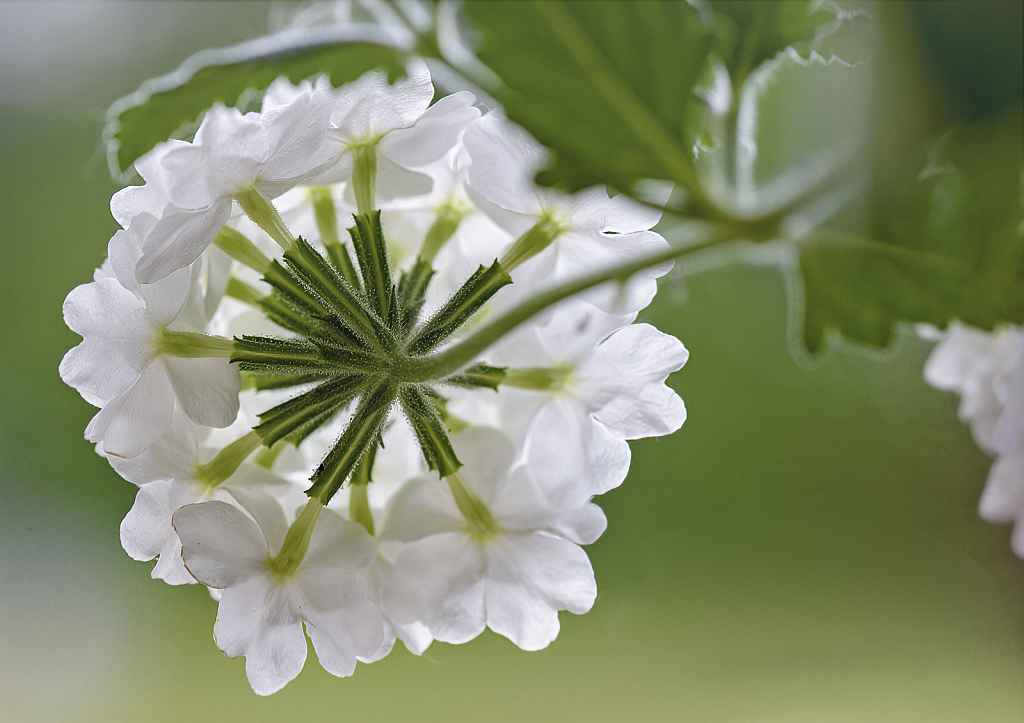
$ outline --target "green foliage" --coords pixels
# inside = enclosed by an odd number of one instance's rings
[[[735,87],[739,88],[750,72],[785,48],[792,47],[803,57],[808,57],[812,51],[817,51],[829,58],[834,48],[823,49],[823,44],[842,24],[837,7],[829,3],[800,0],[784,0],[780,2],[750,2],[746,0],[716,0],[710,4],[717,16],[716,27],[718,39],[717,53],[725,61]]]
[[[159,143],[171,137],[183,126],[193,123],[209,108],[217,103],[233,106],[243,97],[246,90],[264,91],[277,77],[284,75],[294,83],[325,73],[329,75],[333,85],[340,86],[375,68],[385,68],[393,81],[404,74],[404,53],[385,44],[378,34],[364,33],[358,36],[348,32],[341,43],[337,37],[305,31],[300,33],[283,33],[222,50],[202,52],[188,59],[173,73],[147,82],[136,92],[120,100],[110,108],[104,133],[113,167],[126,172],[136,160]]]
[[[691,93],[716,39],[713,28],[691,4],[671,1],[647,3],[471,3],[465,12],[482,30],[479,58],[499,76],[505,85],[495,93],[509,115],[554,152],[554,163],[539,179],[541,183],[556,184],[574,190],[601,183],[629,192],[637,179],[666,178],[692,190],[697,188],[690,155],[681,133],[689,104],[700,101]]]
[[[877,241],[820,233],[801,249],[800,268],[804,280],[806,304],[803,335],[808,350],[819,351],[830,328],[852,339],[881,347],[890,342],[892,325],[900,321],[927,322],[943,328],[954,317],[976,327],[990,329],[1002,322],[1024,323],[1024,147],[1020,110],[994,123],[959,128],[943,137],[931,150],[926,167],[893,196],[873,199],[870,233]]]
[[[851,166],[841,167],[873,121],[877,128],[903,116],[915,101],[890,93],[871,97],[862,67],[803,60],[836,56],[847,63],[868,60],[877,81],[904,71],[874,54],[863,28],[888,25],[902,12],[876,7],[870,15],[819,0],[592,2],[546,0],[535,2],[475,2],[463,6],[480,61],[493,73],[491,82],[468,67],[458,68],[485,85],[511,117],[551,150],[551,163],[536,180],[572,191],[599,183],[635,195],[644,179],[665,179],[686,192],[677,212],[733,228],[737,237],[765,239],[785,234],[787,214],[832,197],[837,180],[858,180]],[[869,162],[862,195],[840,221],[798,240],[799,267],[805,291],[803,340],[811,352],[821,349],[831,330],[866,344],[885,346],[897,321],[923,321],[944,327],[953,317],[983,328],[1024,320],[1024,246],[1021,235],[1021,123],[1019,113],[992,125],[962,128],[947,135],[926,162],[910,148],[923,136],[921,127],[889,133],[890,147],[867,144],[859,151]],[[294,82],[326,72],[336,87],[377,66],[399,76],[406,56],[371,26],[280,35],[191,58],[175,73],[152,82],[111,109],[107,132],[121,169],[217,102],[235,104],[283,74]],[[408,334],[418,315],[421,283],[430,278],[427,264],[401,282],[402,305],[389,278],[378,279],[371,300],[382,323]],[[323,316],[323,299],[288,278],[273,264],[268,279],[276,291],[263,302],[290,329]],[[756,191],[782,180],[788,193],[761,193],[760,204],[739,204],[739,180]],[[356,270],[342,247],[331,245],[332,259],[351,283]],[[712,108],[708,88],[724,82],[724,107]],[[418,46],[436,57],[443,44],[423,35]],[[740,96],[754,102],[754,116],[741,117]],[[434,318],[420,329],[447,335]],[[392,320],[392,310],[401,304],[406,316]],[[740,127],[754,117],[755,135]],[[365,277],[370,257],[358,257]],[[741,154],[747,153],[748,167],[738,170]],[[875,115],[860,111],[874,103]]]

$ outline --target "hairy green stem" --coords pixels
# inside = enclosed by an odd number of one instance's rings
[[[211,461],[197,468],[197,477],[209,488],[215,488],[228,479],[253,452],[262,445],[262,439],[254,430],[223,448]]]
[[[674,248],[614,267],[584,276],[539,294],[487,324],[460,342],[436,354],[411,359],[403,371],[403,382],[424,382],[442,378],[455,373],[498,340],[543,310],[569,297],[604,283],[616,280],[624,281],[634,274],[647,268],[676,259],[732,239],[732,233],[723,237],[716,233],[709,239],[681,248]]]
[[[271,201],[255,188],[251,188],[237,194],[234,198],[248,217],[273,239],[283,250],[287,251],[291,249],[295,239]]]
[[[271,260],[256,247],[254,243],[240,232],[228,226],[223,226],[212,243],[233,259],[263,275],[267,272],[270,266]]]
[[[233,340],[221,337],[208,335],[196,332],[164,330],[156,341],[157,352],[164,355],[185,358],[230,358],[234,348]]]

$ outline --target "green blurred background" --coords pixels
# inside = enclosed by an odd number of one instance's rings
[[[931,346],[907,332],[884,354],[843,346],[813,365],[790,353],[785,276],[772,264],[730,264],[670,280],[644,318],[684,341],[692,359],[671,381],[687,403],[690,418],[675,436],[633,444],[634,464],[626,484],[598,500],[610,519],[608,533],[589,549],[601,590],[593,611],[582,618],[563,613],[561,637],[545,651],[527,654],[490,632],[462,647],[435,643],[421,659],[402,650],[342,681],[323,673],[312,654],[299,678],[269,700],[251,694],[241,660],[227,661],[211,641],[216,605],[201,587],[172,588],[149,578],[147,565],[131,561],[120,548],[117,529],[135,494],[81,438],[93,410],[56,373],[61,356],[79,340],[61,323],[61,303],[70,288],[89,281],[116,226],[108,212],[111,182],[98,140],[108,103],[203,47],[229,44],[264,32],[270,8],[262,3],[18,3],[0,3],[0,483],[0,721],[286,721],[341,718],[358,721],[617,721],[1010,723],[1024,720],[1024,565],[1009,550],[1009,528],[984,524],[975,511],[990,463],[955,416],[959,397],[927,388],[920,373]],[[953,115],[982,115],[1020,99],[1020,3],[918,3],[906,32],[917,34],[944,107]]]

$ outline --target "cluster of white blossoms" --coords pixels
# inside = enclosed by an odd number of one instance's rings
[[[1024,327],[1009,327],[989,333],[954,321],[944,333],[936,334],[933,329],[924,329],[924,336],[941,339],[926,363],[924,377],[933,387],[960,392],[959,417],[968,423],[979,447],[995,458],[979,506],[980,515],[987,521],[1003,524],[1013,523],[1012,545],[1015,553],[1024,559]]]
[[[151,574],[171,584],[203,583],[220,602],[213,637],[226,656],[245,656],[247,676],[257,694],[274,693],[299,673],[306,657],[305,629],[324,668],[339,677],[388,654],[397,638],[418,655],[434,640],[461,644],[489,627],[528,651],[543,648],[558,635],[558,611],[585,613],[596,600],[594,572],[582,547],[600,537],[607,520],[591,499],[623,483],[631,460],[627,440],[672,433],[686,418],[682,401],[664,382],[688,357],[678,340],[634,319],[653,297],[665,264],[620,270],[668,247],[652,229],[659,213],[598,188],[571,195],[537,187],[531,179],[545,161],[543,148],[496,112],[481,114],[469,92],[437,99],[426,67],[416,64],[393,86],[377,71],[341,88],[279,80],[268,90],[260,113],[217,107],[208,111],[192,142],[166,141],[135,164],[145,184],[117,192],[110,206],[120,226],[93,281],[71,291],[64,305],[65,322],[84,340],[64,357],[60,376],[98,410],[85,435],[123,478],[139,486],[135,503],[121,525],[121,543],[131,558],[157,562]]]

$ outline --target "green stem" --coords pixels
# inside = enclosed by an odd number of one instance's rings
[[[465,339],[439,353],[411,359],[403,372],[403,381],[413,383],[430,381],[453,374],[498,340],[543,310],[569,297],[604,283],[615,280],[625,280],[634,274],[647,268],[673,260],[732,239],[734,235],[714,233],[709,239],[681,248],[675,248],[651,255],[579,278],[539,294],[487,324]]]
[[[212,243],[233,259],[263,275],[268,271],[271,261],[254,243],[240,232],[228,226],[223,226]]]
[[[164,330],[156,342],[157,352],[163,355],[185,358],[230,358],[234,348],[233,340],[194,332]]]
[[[524,262],[544,250],[565,230],[565,226],[550,216],[545,214],[536,224],[519,237],[505,253],[501,260],[501,265],[506,271],[510,272]]]
[[[526,368],[512,368],[505,370],[505,375],[500,384],[517,388],[541,391],[547,391],[560,389],[564,387],[572,370],[567,367],[555,367],[551,368],[539,367],[528,367]]]
[[[309,197],[314,209],[315,218],[322,242],[326,246],[331,243],[339,243],[336,208],[332,197],[330,188],[323,186],[310,189]]]
[[[274,464],[282,451],[286,448],[288,443],[282,440],[269,447],[263,447],[257,452],[254,458],[254,462],[268,470],[272,470]]]
[[[419,258],[431,264],[437,254],[454,233],[465,215],[465,210],[450,201],[445,203],[438,209],[436,220],[428,231],[419,254]]]
[[[372,537],[375,533],[373,515],[368,500],[368,485],[362,484],[352,484],[350,490],[350,503],[349,507],[350,519],[362,525]]]
[[[197,467],[197,478],[203,482],[208,488],[215,488],[224,482],[236,471],[243,461],[262,445],[262,439],[254,430],[223,448],[211,461]]]
[[[225,294],[230,297],[254,307],[259,307],[261,301],[266,297],[258,289],[233,276],[229,278]]]
[[[353,155],[353,168],[352,183],[358,211],[360,215],[369,213],[375,209],[375,183],[377,171],[377,157],[376,142],[371,143],[364,143],[351,147],[350,151]]]
[[[473,537],[485,539],[495,536],[501,532],[501,528],[484,502],[468,486],[460,474],[456,472],[444,478],[453,496],[460,512],[466,520],[469,528],[469,532]]]
[[[259,191],[254,187],[237,194],[234,198],[248,217],[272,238],[283,250],[287,251],[291,249],[295,239],[272,203]]]
[[[294,574],[306,555],[313,530],[324,506],[317,498],[310,498],[303,510],[287,532],[280,551],[270,562],[271,569],[279,575],[285,577]]]

